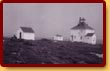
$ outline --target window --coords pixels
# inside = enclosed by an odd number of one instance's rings
[[[73,35],[71,35],[72,41],[73,39]]]
[[[80,38],[82,41],[82,36]]]
[[[72,35],[71,36],[72,40],[76,39],[76,36]]]

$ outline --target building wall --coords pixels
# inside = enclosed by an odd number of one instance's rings
[[[92,35],[94,36],[85,37],[85,35],[87,35],[89,33],[96,33],[94,32],[96,31],[92,30],[86,29],[88,30],[71,30],[71,34],[69,35],[71,35],[70,40],[73,42],[77,41],[75,42],[81,42],[93,44],[96,44],[96,34]]]
[[[23,38],[23,39],[30,40],[35,40],[35,34],[33,33],[24,33]]]
[[[96,44],[96,34],[94,34],[92,38],[92,44]]]
[[[21,35],[22,39],[29,40],[35,40],[35,33],[27,33],[23,32],[20,28],[19,30],[18,28],[16,36],[18,40],[19,38],[20,40],[20,33],[21,31]]]
[[[54,40],[63,41],[63,37],[54,36]]]
[[[82,42],[83,38],[83,37],[85,34],[85,30],[71,30],[71,38],[70,38],[74,43],[74,41],[81,42]],[[73,40],[72,38],[73,36]]]
[[[85,39],[84,38],[84,43],[95,44],[96,44],[96,34],[94,34],[94,35],[90,37],[91,36],[86,37],[88,36],[84,37]]]

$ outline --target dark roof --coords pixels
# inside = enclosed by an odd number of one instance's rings
[[[85,36],[93,36],[95,34],[93,33],[89,33]]]
[[[33,29],[29,27],[19,27],[24,31],[22,32],[34,33]]]
[[[63,36],[58,34],[55,36],[61,37]]]
[[[85,19],[84,18],[80,18],[79,20],[79,24],[72,28],[70,29],[89,29],[93,30],[93,28],[89,26],[89,25],[85,23]]]
[[[80,22],[78,25],[70,29],[89,29],[93,30],[93,28],[92,28],[89,26],[87,26],[89,25],[84,22]]]

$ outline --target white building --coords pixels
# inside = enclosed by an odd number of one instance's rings
[[[17,31],[16,37],[18,38],[16,39],[20,39],[31,40],[35,40],[35,34],[32,28],[28,27],[20,27]]]
[[[80,18],[79,20],[79,24],[72,28],[71,29],[71,38],[70,38],[72,42],[82,42],[92,44],[96,44],[96,37],[95,30],[89,26],[89,25],[85,23],[85,19],[84,18]]]
[[[63,36],[57,34],[57,35],[54,36],[54,41],[63,41]]]

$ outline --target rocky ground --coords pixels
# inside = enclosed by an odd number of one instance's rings
[[[83,43],[78,43],[74,42],[74,43],[69,41],[55,42],[51,40],[46,39],[31,41],[20,40],[7,39],[9,40],[4,40],[3,55],[4,58],[3,59],[5,64],[101,64],[103,61],[103,45],[101,44],[92,45]]]

